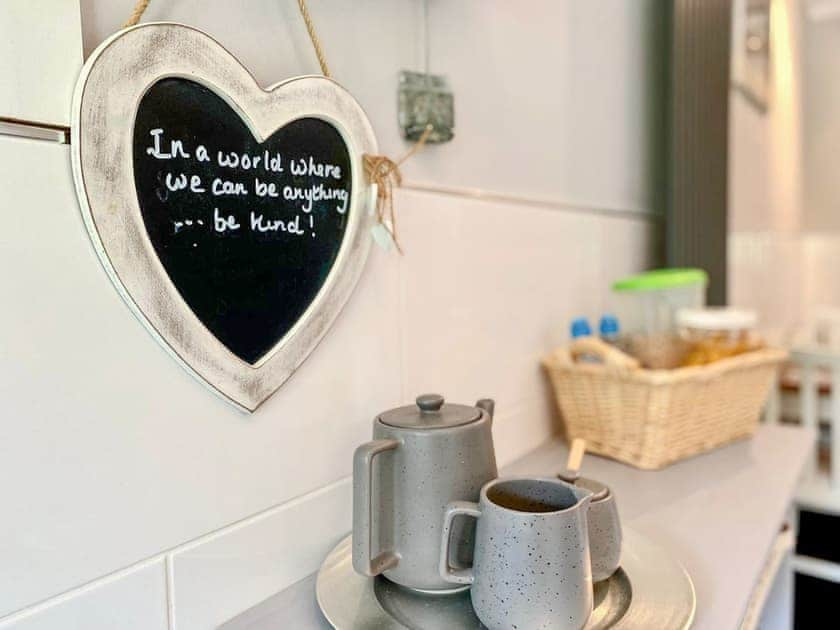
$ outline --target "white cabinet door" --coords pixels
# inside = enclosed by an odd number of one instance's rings
[[[0,5],[0,119],[7,118],[52,125],[69,126],[71,99],[75,82],[82,64],[81,20],[78,0],[1,0]]]

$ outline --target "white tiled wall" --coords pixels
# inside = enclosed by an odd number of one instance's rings
[[[32,606],[5,619],[1,627],[19,630],[75,630],[98,629],[143,630],[165,630],[169,629],[168,614],[168,600],[164,558],[156,558],[141,564],[94,581],[63,595]]]
[[[431,388],[463,402],[491,394],[499,400],[495,434],[502,463],[536,446],[554,430],[554,418],[538,362],[541,354],[563,339],[569,318],[580,313],[594,316],[604,307],[606,281],[648,265],[653,224],[645,219],[613,217],[407,191],[397,197],[406,257],[375,251],[358,289],[334,328],[296,375],[254,417],[239,415],[188,376],[152,341],[116,296],[90,250],[71,194],[66,148],[33,141],[1,139],[3,205],[11,217],[0,236],[1,290],[8,297],[0,314],[5,335],[2,344],[4,437],[0,444],[0,489],[9,518],[0,521],[0,606],[17,628],[15,612],[139,561],[172,553],[175,615],[179,628],[209,628],[317,568],[320,558],[349,526],[349,463],[353,447],[368,438],[373,414]],[[104,601],[84,591],[78,605],[96,612]],[[32,615],[63,615],[65,601]],[[48,177],[34,177],[35,162]],[[109,628],[86,621],[79,628]]]
[[[763,327],[775,341],[788,344],[799,328],[808,323],[820,307],[840,305],[840,295],[835,270],[840,254],[840,234],[831,198],[839,199],[837,180],[829,161],[816,165],[823,153],[831,153],[836,130],[826,127],[838,84],[831,49],[836,22],[807,20],[805,5],[797,0],[773,0],[771,15],[771,64],[775,69],[770,76],[767,112],[754,109],[739,92],[733,91],[730,99],[729,298],[731,303],[757,310]]]
[[[4,0],[0,5],[0,105],[0,117],[69,126],[70,109],[69,104],[75,83],[75,76],[81,67],[82,57],[82,40],[80,26],[80,8],[77,0],[44,0],[36,13],[30,0]]]
[[[771,72],[767,93],[768,111],[759,111],[738,90],[732,90],[730,98],[729,173],[729,303],[758,310],[762,327],[780,339],[800,320],[804,301],[800,233],[802,206],[802,124],[801,22],[802,3],[797,0],[774,0],[771,4]],[[745,14],[745,0],[737,0],[735,14]],[[744,51],[743,38],[739,37],[733,50]]]
[[[206,391],[162,351],[124,307],[92,252],[73,195],[66,146],[0,136],[0,395],[3,429],[0,438],[0,559],[0,629],[211,628],[316,569],[326,552],[350,527],[351,450],[369,437],[373,414],[433,389],[463,403],[490,395],[498,401],[494,430],[501,464],[521,455],[553,433],[556,421],[538,361],[541,354],[564,340],[570,317],[599,315],[608,305],[607,281],[650,265],[657,222],[622,210],[649,210],[645,134],[647,25],[653,2],[610,2],[596,10],[589,1],[531,2],[523,14],[504,2],[432,2],[432,22],[440,39],[432,62],[454,79],[461,131],[455,143],[431,148],[407,169],[413,183],[445,188],[447,193],[402,189],[396,199],[404,257],[374,249],[359,285],[334,327],[297,373],[253,416],[242,415]],[[366,105],[385,151],[395,155],[405,148],[395,128],[396,70],[419,63],[419,1],[351,3],[310,1],[336,73]],[[150,19],[180,19],[210,29],[254,68],[263,83],[315,67],[292,1],[254,0],[233,12],[227,4],[186,1],[151,3]],[[132,1],[85,0],[82,5],[88,51],[125,17]],[[459,33],[488,45],[484,56],[457,56]],[[520,66],[542,67],[547,81],[518,82]],[[473,187],[504,195],[481,200],[467,194]],[[503,121],[485,132],[486,120]]]
[[[219,535],[187,545],[172,555],[174,620],[178,630],[200,630],[213,627],[288,586],[317,569],[320,559],[314,549],[329,550],[345,536],[351,527],[352,489],[350,480],[345,478],[307,496],[248,519],[229,528]]]
[[[430,70],[447,75],[455,92],[456,138],[451,144],[427,149],[404,167],[408,180],[430,185],[498,191],[530,198],[559,200],[574,206],[649,211],[654,193],[650,185],[654,146],[648,139],[663,125],[656,117],[657,27],[661,10],[658,0],[456,0],[429,0]],[[397,73],[399,69],[422,70],[424,63],[423,0],[306,0],[334,77],[356,96],[375,125],[381,151],[396,156],[407,150],[397,127]],[[236,3],[235,12],[228,3],[203,0],[152,1],[143,20],[183,21],[210,33],[244,62],[263,86],[291,76],[320,71],[294,0],[250,0]],[[81,0],[85,51],[89,52],[125,20],[136,0]]]
[[[840,306],[840,287],[836,279],[837,262],[840,257],[840,234],[830,231],[821,233],[805,232],[742,231],[731,234],[729,238],[730,265],[732,270],[730,296],[736,304],[756,309],[760,313],[763,325],[773,339],[786,344],[791,342],[797,332],[812,321],[821,308]],[[773,282],[773,291],[766,290],[769,277]]]

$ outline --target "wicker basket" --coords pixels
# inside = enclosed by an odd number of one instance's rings
[[[587,441],[587,450],[645,469],[658,469],[669,464],[752,434],[756,428],[761,411],[778,366],[788,355],[782,350],[767,348],[724,359],[708,365],[667,370],[642,370],[636,360],[595,338],[580,338],[571,347],[559,349],[542,361],[554,387],[556,398],[565,422],[567,439],[582,438]],[[574,358],[583,354],[599,355],[604,363],[576,362]]]

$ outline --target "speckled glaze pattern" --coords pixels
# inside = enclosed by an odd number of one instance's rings
[[[372,468],[373,486],[369,527],[365,527],[366,520],[360,491],[364,465],[358,461],[364,453],[365,445],[359,447],[354,465],[354,502],[353,565],[357,572],[367,575],[382,574],[392,581],[409,588],[433,591],[452,591],[454,585],[442,579],[438,570],[438,562],[444,510],[449,502],[456,500],[477,500],[482,486],[498,475],[492,439],[490,414],[482,409],[479,420],[460,426],[424,430],[389,426],[377,419],[374,423],[373,434],[376,441],[393,440],[399,444],[375,458]],[[475,524],[470,519],[462,519],[453,535],[452,561],[456,566],[471,563]],[[363,537],[368,536],[378,547],[372,555],[390,552],[395,560],[384,572],[369,566]]]
[[[593,492],[588,512],[588,527],[593,581],[598,582],[608,579],[621,565],[622,531],[615,496],[609,488],[599,481],[579,476],[575,471],[561,473],[557,476],[562,480]]]
[[[483,624],[491,630],[578,630],[584,627],[593,607],[593,588],[588,540],[587,511],[591,495],[589,491],[556,479],[518,479],[498,479],[485,485],[478,504],[456,502],[449,507],[444,522],[440,563],[441,575],[451,582],[472,584],[471,599],[475,612]],[[452,569],[446,563],[446,546],[449,539],[448,524],[462,515],[477,517],[477,523],[473,565],[471,569]],[[504,488],[529,500],[543,500],[560,508],[553,511],[521,511],[498,505],[493,491]]]
[[[609,578],[620,566],[622,542],[622,533],[617,506],[614,494],[610,491],[607,496],[590,502],[587,516],[592,575],[594,581],[601,581]]]

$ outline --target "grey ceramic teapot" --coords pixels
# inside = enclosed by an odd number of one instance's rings
[[[373,422],[373,440],[358,447],[354,455],[354,482],[353,565],[356,572],[370,576],[382,574],[392,581],[410,588],[427,591],[453,591],[453,585],[442,579],[437,568],[444,511],[448,503],[458,500],[477,501],[482,486],[497,475],[491,427],[494,404],[489,398],[481,400],[474,406],[447,404],[441,395],[428,394],[417,397],[415,405],[396,408],[380,414]],[[474,524],[470,519],[461,519],[452,535],[452,564],[470,566],[472,553]]]

